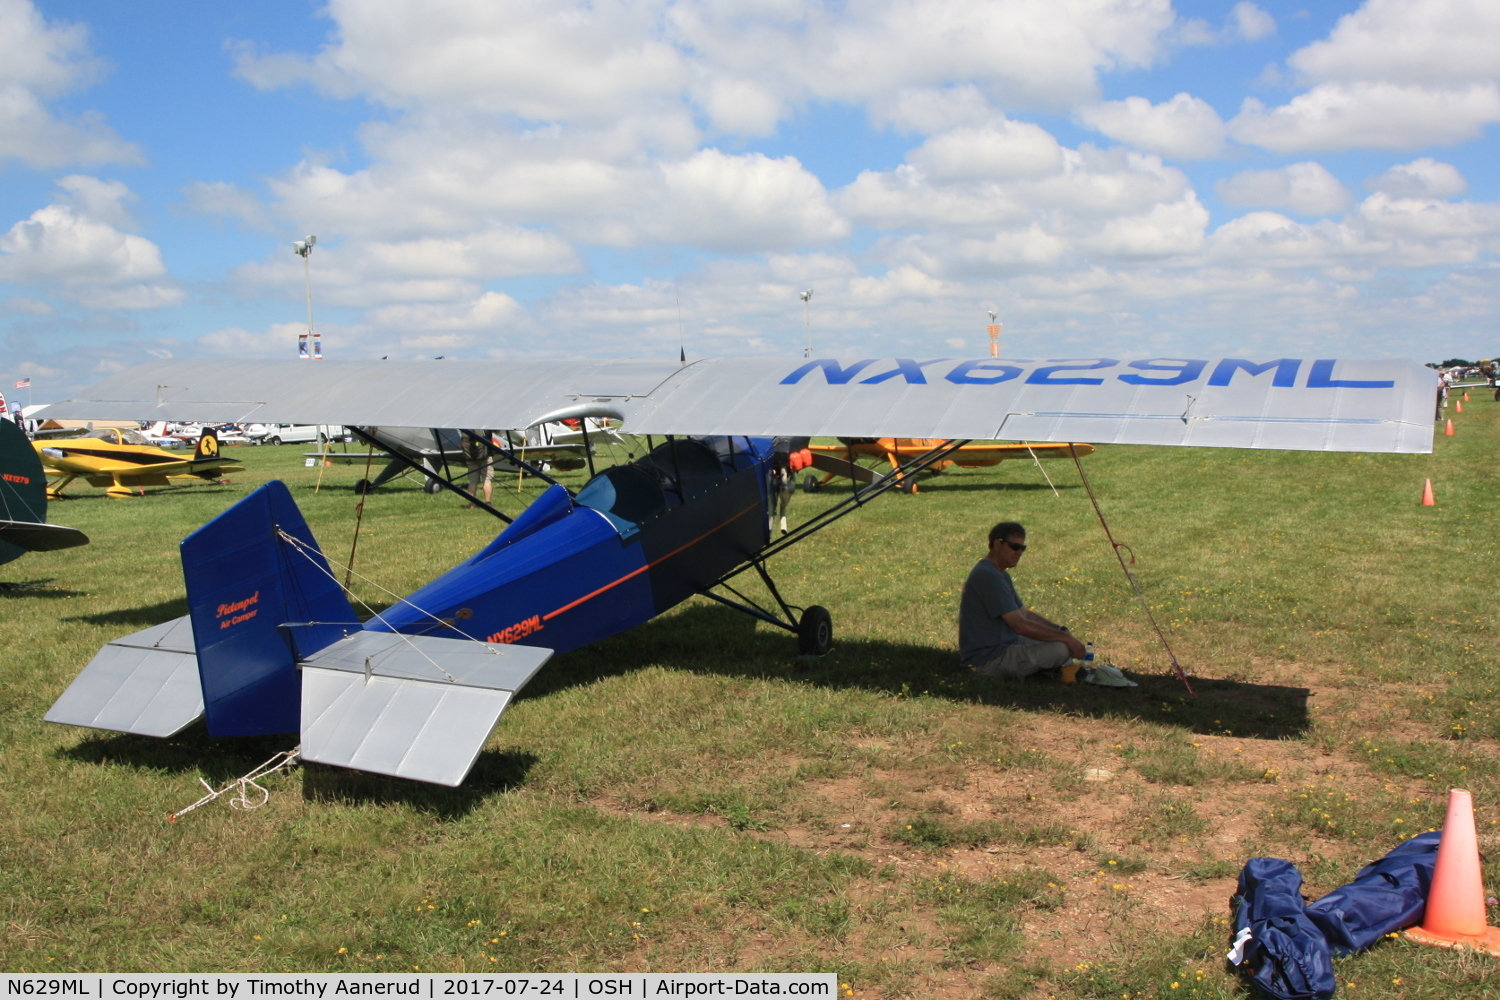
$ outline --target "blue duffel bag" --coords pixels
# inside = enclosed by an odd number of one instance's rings
[[[1362,868],[1351,883],[1333,891],[1306,907],[1306,915],[1323,933],[1333,954],[1343,956],[1371,946],[1384,936],[1421,922],[1433,875],[1441,831],[1421,834],[1397,846],[1382,859]]]
[[[1278,1000],[1330,1000],[1336,985],[1328,942],[1323,931],[1309,919],[1301,893],[1302,877],[1293,864],[1274,858],[1252,858],[1240,873],[1236,897],[1235,946],[1229,960],[1237,965],[1249,964],[1251,982],[1262,995]]]

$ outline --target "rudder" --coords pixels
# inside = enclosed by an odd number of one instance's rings
[[[296,661],[361,628],[285,484],[273,479],[188,536],[180,547],[209,733],[218,737],[298,732],[300,723],[301,680]]]

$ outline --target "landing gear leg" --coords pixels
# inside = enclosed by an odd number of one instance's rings
[[[830,613],[822,606],[794,607],[785,601],[760,559],[755,559],[742,569],[754,568],[775,600],[776,607],[769,609],[727,583],[729,578],[723,578],[714,586],[723,588],[737,599],[730,599],[707,589],[701,592],[706,597],[791,633],[797,637],[799,654],[811,656],[822,656],[832,649],[832,626]]]

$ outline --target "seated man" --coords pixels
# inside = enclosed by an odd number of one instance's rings
[[[1026,608],[1017,593],[1007,570],[1016,566],[1025,550],[1025,529],[1017,522],[1001,522],[989,532],[989,553],[975,565],[965,582],[960,602],[959,641],[961,662],[984,677],[1018,679],[1046,669],[1061,667],[1072,657],[1083,658],[1086,648],[1067,629]]]

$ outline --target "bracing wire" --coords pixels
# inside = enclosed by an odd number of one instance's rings
[[[351,592],[350,596],[374,618],[391,629],[391,634],[404,642],[452,683],[459,683],[456,678],[411,641],[410,637],[396,629],[378,612],[361,598]],[[277,533],[321,572],[337,584],[338,578],[316,558],[312,549],[303,542],[278,527]],[[443,620],[358,573],[352,574],[376,589],[439,623]],[[484,642],[455,628],[464,639],[474,642],[494,655],[500,654]]]

